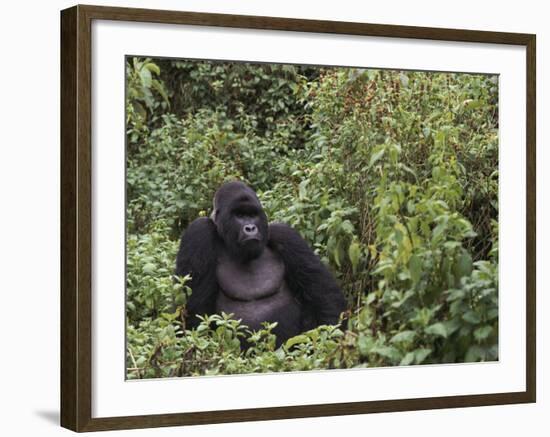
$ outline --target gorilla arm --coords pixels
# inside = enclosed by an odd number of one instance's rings
[[[269,244],[282,257],[286,270],[286,279],[290,289],[301,297],[306,307],[310,306],[313,310],[317,325],[326,324],[338,324],[339,316],[346,308],[346,301],[344,296],[333,276],[297,231],[284,224],[276,223],[269,226]]]
[[[218,237],[215,225],[210,218],[202,217],[193,221],[187,228],[182,236],[176,262],[176,275],[180,276],[191,275],[190,287],[192,292],[187,302],[186,328],[190,329],[195,327],[201,322],[195,315],[214,314],[218,286],[216,278],[216,256],[218,245]]]

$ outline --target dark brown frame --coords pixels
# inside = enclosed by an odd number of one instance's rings
[[[536,222],[536,154],[536,117],[536,35],[528,34],[325,21],[282,18],[88,6],[80,5],[61,11],[61,417],[61,425],[77,432],[152,427],[357,414],[536,402]],[[114,20],[308,32],[503,44],[526,46],[527,134],[526,138],[527,174],[526,216],[527,220],[526,257],[526,290],[527,308],[526,331],[526,391],[519,392],[393,400],[245,409],[220,411],[96,418],[91,417],[92,394],[91,265],[92,256],[91,219],[91,26],[92,20]]]

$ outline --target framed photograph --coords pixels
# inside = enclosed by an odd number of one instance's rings
[[[61,425],[75,431],[90,431],[536,402],[535,299],[535,57],[536,35],[480,31],[88,6],[77,6],[61,11]]]

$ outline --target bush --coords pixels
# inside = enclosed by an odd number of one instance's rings
[[[409,72],[179,61],[128,59],[128,147],[127,162],[128,270],[127,274],[128,378],[283,371],[498,360],[498,93],[496,77],[468,74]],[[193,331],[183,325],[187,287],[172,275],[179,236],[195,217],[210,214],[212,194],[223,181],[236,178],[246,181],[256,189],[270,220],[286,222],[296,228],[338,278],[348,299],[347,326],[323,326],[290,339],[276,350],[271,324],[253,333],[227,314],[209,316]],[[137,74],[145,68],[154,81]],[[249,342],[246,351],[239,348],[242,341]]]

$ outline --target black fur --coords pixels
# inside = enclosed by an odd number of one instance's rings
[[[211,218],[198,218],[189,225],[182,237],[176,263],[176,274],[182,276],[190,273],[192,294],[188,300],[186,326],[191,329],[199,323],[197,315],[210,314],[221,311],[230,312],[254,329],[259,329],[260,318],[266,317],[271,322],[279,322],[275,331],[278,345],[294,335],[322,324],[338,324],[340,314],[346,307],[345,299],[333,276],[298,233],[287,225],[278,223],[268,225],[267,217],[254,191],[243,182],[229,182],[220,187],[214,196],[214,211]]]

